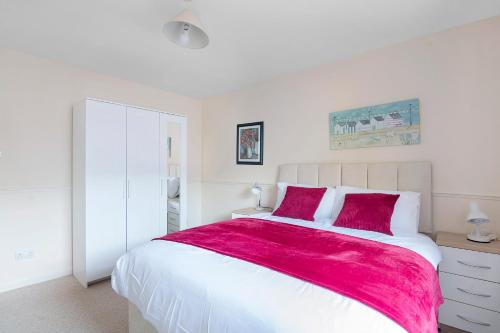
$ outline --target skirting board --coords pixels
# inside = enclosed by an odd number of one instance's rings
[[[129,328],[128,333],[158,333],[156,329],[148,322],[144,319],[142,315],[135,305],[129,302],[128,318],[129,324]]]
[[[0,293],[6,292],[12,290],[37,284],[63,277],[68,276],[72,274],[72,268],[71,267],[53,272],[50,274],[36,276],[24,279],[20,279],[4,285],[0,285]]]

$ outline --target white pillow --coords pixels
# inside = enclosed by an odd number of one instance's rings
[[[336,193],[335,188],[331,187],[326,187],[327,191],[325,192],[321,201],[314,215],[314,220],[327,219],[331,219],[335,200]],[[315,188],[315,186],[306,185],[300,184],[292,184],[284,182],[278,182],[277,185],[277,197],[275,206],[273,211],[279,208],[285,196],[286,192],[288,186],[302,187],[309,188]]]
[[[168,177],[167,180],[167,194],[169,198],[174,198],[178,196],[179,195],[180,185],[180,181],[179,177]]]
[[[368,189],[344,186],[339,186],[335,189],[337,190],[333,211],[333,221],[336,220],[343,206],[345,198],[345,194],[352,193],[371,193],[394,194],[399,194],[400,196],[395,205],[391,220],[391,231],[394,235],[413,234],[418,233],[419,220],[420,216],[421,194],[416,192],[402,191],[392,191]]]

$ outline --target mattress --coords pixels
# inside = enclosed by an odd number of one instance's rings
[[[174,198],[169,198],[167,204],[167,211],[175,213],[180,214],[180,198],[178,197]]]
[[[129,299],[149,322],[161,333],[200,333],[204,332],[253,333],[366,332],[404,332],[403,328],[387,317],[364,304],[326,289],[258,265],[188,245],[165,241],[153,241],[127,253],[118,260],[112,276],[112,286],[117,293]],[[392,236],[366,231],[334,227],[327,221],[312,222],[269,216],[268,220],[327,230],[404,247],[419,253],[436,268],[442,257],[435,243],[425,235],[415,234]]]

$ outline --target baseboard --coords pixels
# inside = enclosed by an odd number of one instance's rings
[[[52,274],[46,274],[17,280],[6,284],[0,285],[0,293],[10,291],[16,289],[33,285],[55,279],[67,276],[72,275],[72,268],[71,267],[63,269],[50,273]]]

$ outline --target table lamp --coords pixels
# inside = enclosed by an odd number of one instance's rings
[[[481,232],[481,225],[484,224],[489,223],[489,219],[487,215],[481,211],[476,201],[471,201],[469,205],[469,213],[467,218],[467,222],[474,225],[474,230],[467,235],[467,239],[471,241],[483,243],[489,243],[497,237],[493,234],[490,234]]]
[[[262,188],[258,183],[254,183],[254,184],[251,189],[252,193],[257,196],[258,194],[258,203],[255,209],[258,211],[260,211],[264,209],[265,208],[261,206],[261,198]]]

